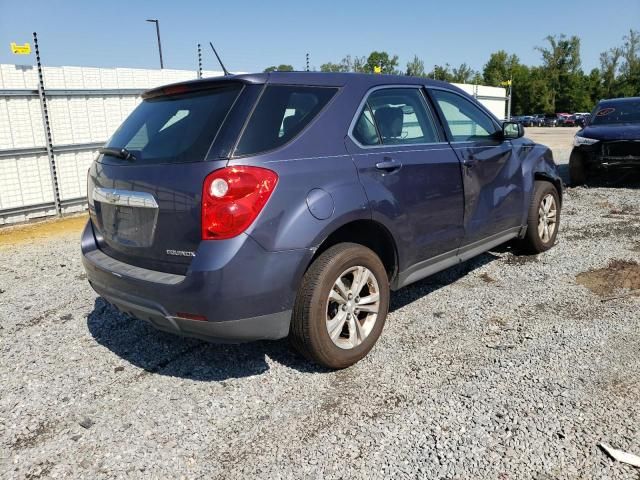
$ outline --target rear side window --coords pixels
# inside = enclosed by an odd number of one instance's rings
[[[374,91],[368,98],[363,111],[355,124],[352,135],[362,146],[369,146],[381,143],[387,145],[418,144],[434,143],[439,141],[438,134],[421,92],[416,88],[389,88]]]
[[[449,132],[453,141],[470,141],[486,139],[494,136],[497,130],[497,126],[490,117],[486,114],[477,106],[465,98],[457,94],[441,90],[430,90],[446,121]]]
[[[209,149],[242,87],[238,84],[205,91],[147,99],[140,104],[123,123],[105,146],[119,149],[124,147],[134,155],[133,163],[180,163],[204,160]]]
[[[285,86],[273,85],[267,87],[260,99],[248,123],[235,151],[236,156],[255,154],[275,149],[283,145],[295,137],[310,123],[337,92],[337,88],[298,86]]]

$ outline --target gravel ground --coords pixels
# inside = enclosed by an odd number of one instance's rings
[[[607,185],[567,190],[558,246],[538,257],[515,256],[505,246],[393,294],[389,321],[378,344],[363,362],[340,372],[322,371],[290,352],[285,341],[241,345],[212,345],[155,331],[142,322],[123,317],[97,297],[87,284],[80,262],[77,230],[17,245],[0,237],[0,468],[3,478],[316,478],[587,479],[640,478],[638,470],[610,459],[597,446],[600,441],[640,455],[640,297],[615,287],[639,288],[640,234],[639,186]],[[555,146],[559,162],[566,161],[571,131],[562,129],[528,129],[528,134]]]

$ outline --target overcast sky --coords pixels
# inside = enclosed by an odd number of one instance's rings
[[[394,1],[380,2],[356,0],[292,1],[148,1],[33,1],[0,0],[0,63],[33,64],[34,57],[11,55],[10,42],[32,42],[32,31],[38,32],[44,65],[65,65],[154,68],[159,65],[154,25],[145,22],[145,18],[159,18],[165,68],[197,69],[196,44],[213,41],[228,69],[234,71],[261,71],[269,65],[285,63],[304,70],[306,52],[310,54],[312,67],[330,61],[338,62],[344,55],[365,55],[376,49],[399,55],[401,69],[415,54],[423,59],[428,72],[434,64],[458,65],[465,62],[479,71],[492,52],[501,49],[517,54],[525,64],[538,64],[541,56],[533,47],[545,44],[544,37],[549,34],[578,35],[582,41],[582,64],[586,71],[597,66],[600,52],[621,44],[623,35],[631,28],[640,28],[640,0],[598,0],[438,1]],[[219,69],[208,47],[204,52],[204,69]]]

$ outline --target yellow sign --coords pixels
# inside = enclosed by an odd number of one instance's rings
[[[509,86],[513,83],[512,82],[511,80],[509,80],[501,82],[501,85],[504,86]]]
[[[11,49],[13,54],[22,55],[29,55],[31,52],[31,48],[29,43],[28,42],[23,45],[19,45],[12,41],[11,45]]]
[[[383,71],[382,70],[381,66],[374,66],[374,73],[379,74]]]

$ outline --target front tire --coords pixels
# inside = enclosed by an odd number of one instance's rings
[[[583,185],[587,182],[588,176],[588,170],[583,158],[578,154],[573,153],[570,157],[569,166],[569,170],[570,182],[572,186],[576,186]]]
[[[294,348],[305,357],[323,366],[333,369],[345,368],[354,364],[365,356],[370,351],[382,332],[388,311],[390,294],[388,277],[384,266],[378,256],[371,250],[361,245],[352,243],[341,243],[326,250],[314,261],[304,276],[295,302],[289,338]]]
[[[557,236],[560,223],[560,206],[559,195],[554,185],[546,181],[536,181],[534,185],[534,191],[528,213],[527,226],[527,230],[525,236],[520,243],[520,248],[524,253],[535,254],[541,253],[550,249],[554,244]]]

